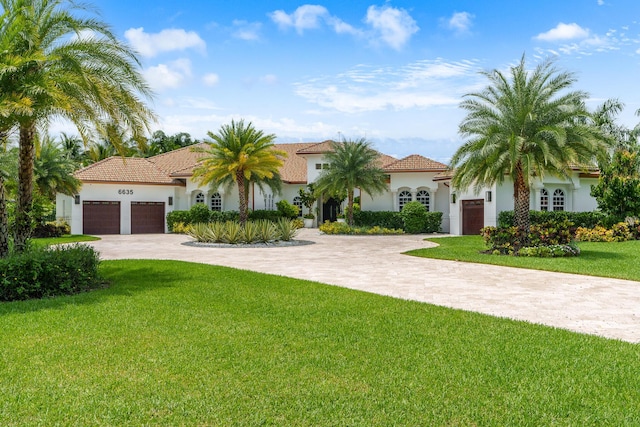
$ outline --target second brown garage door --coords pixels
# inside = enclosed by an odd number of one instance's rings
[[[164,202],[131,202],[131,234],[157,233],[165,233],[165,207]]]
[[[474,200],[462,200],[462,220],[463,226],[462,235],[476,235],[480,234],[480,229],[484,227],[484,200],[480,199]]]
[[[116,201],[83,201],[83,234],[99,235],[104,234],[120,234],[120,202]]]

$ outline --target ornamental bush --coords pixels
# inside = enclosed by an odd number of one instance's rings
[[[21,254],[13,254],[6,258],[0,260],[0,301],[10,301],[31,299],[73,294],[100,287],[103,283],[98,273],[99,261],[99,254],[89,245],[76,244],[43,248],[30,248]]]
[[[181,210],[170,211],[166,216],[168,232],[174,232],[175,225],[179,223],[183,226],[186,226],[191,224],[190,218],[189,211]]]
[[[576,240],[580,241],[599,242],[619,242],[637,239],[640,235],[640,230],[636,224],[630,224],[626,222],[619,222],[610,228],[606,228],[602,226],[598,226],[590,228],[579,227],[576,231]]]
[[[285,218],[293,219],[298,217],[300,213],[298,207],[283,199],[276,203],[277,209],[281,216]]]
[[[566,245],[554,245],[542,246],[524,247],[518,252],[518,256],[537,257],[567,257],[578,256],[580,253],[580,249],[576,246],[572,244],[568,244]]]
[[[211,220],[211,210],[203,203],[195,203],[189,210],[189,224],[206,223]]]

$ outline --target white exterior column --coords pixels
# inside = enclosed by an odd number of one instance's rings
[[[417,193],[417,189],[412,188],[410,189],[411,195],[411,201],[416,201]]]
[[[391,191],[393,207],[393,211],[397,212],[399,210],[398,205],[398,192],[397,190],[393,191],[393,190]]]

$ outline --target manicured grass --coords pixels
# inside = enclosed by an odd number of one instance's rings
[[[65,235],[60,237],[54,238],[36,238],[30,241],[35,245],[40,246],[47,246],[51,245],[69,243],[80,242],[95,241],[101,239],[98,237],[87,235]]]
[[[480,236],[461,236],[426,239],[439,244],[438,247],[414,250],[405,253],[410,255],[428,258],[453,260],[552,271],[625,279],[640,281],[640,264],[637,259],[640,252],[640,241],[616,242],[611,243],[593,242],[581,242],[577,245],[581,248],[581,256],[562,258],[544,258],[503,256],[483,254],[479,252],[486,249]]]
[[[109,289],[59,299],[0,304],[0,425],[351,425],[458,425],[640,425],[638,374],[640,346],[607,339],[298,280],[178,261],[104,261],[103,274],[112,283]]]

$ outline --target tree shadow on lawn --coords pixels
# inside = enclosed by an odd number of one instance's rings
[[[148,260],[140,261],[140,264],[154,263],[154,266],[135,266],[136,260],[125,260],[121,261],[101,261],[100,274],[106,280],[103,286],[71,295],[64,295],[47,298],[7,302],[0,302],[0,317],[11,314],[21,314],[46,310],[62,310],[69,306],[99,304],[112,297],[131,296],[135,294],[153,291],[163,288],[173,288],[178,283],[191,277],[188,267],[189,263],[177,261],[156,261]],[[175,268],[175,263],[185,263],[185,268]]]

